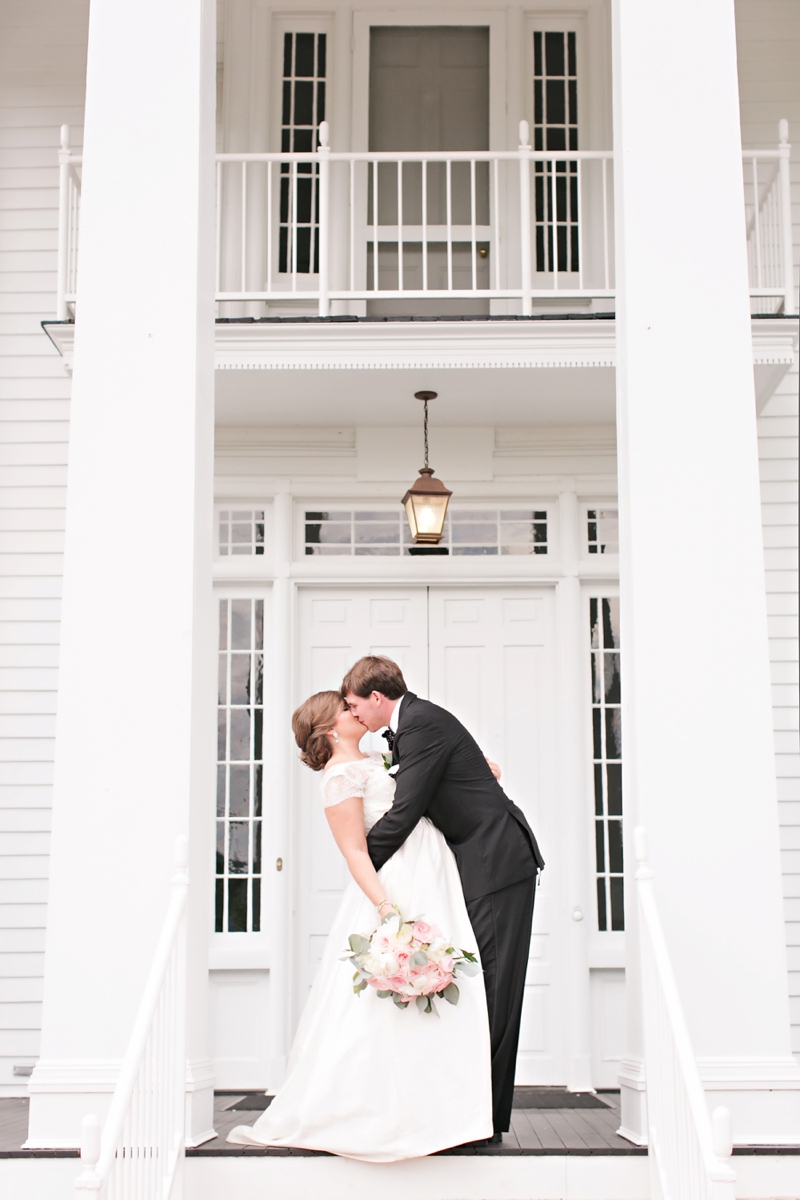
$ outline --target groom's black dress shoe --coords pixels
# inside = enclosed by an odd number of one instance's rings
[[[503,1138],[502,1132],[494,1132],[492,1137],[487,1140],[487,1145],[498,1145],[502,1144]]]

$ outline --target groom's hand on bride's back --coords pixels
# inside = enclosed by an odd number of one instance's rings
[[[486,756],[485,757],[490,769],[494,777],[497,781],[500,781],[502,772],[500,766]]]

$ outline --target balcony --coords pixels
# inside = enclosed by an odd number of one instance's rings
[[[327,123],[321,124],[319,149],[306,153],[217,154],[216,296],[219,317],[268,316],[531,315],[535,312],[614,310],[613,151],[533,151],[524,120],[515,151],[410,153],[338,152],[329,149]],[[743,152],[751,306],[755,315],[794,313],[787,121],[780,121],[778,147]],[[62,131],[58,272],[58,319],[68,321],[75,311],[81,196],[81,156],[69,150],[67,126]]]

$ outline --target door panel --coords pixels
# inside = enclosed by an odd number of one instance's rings
[[[554,680],[552,660],[552,594],[523,588],[467,588],[351,589],[333,587],[302,590],[299,597],[297,702],[316,691],[339,686],[346,669],[364,653],[385,653],[400,663],[410,689],[451,710],[473,733],[486,754],[502,764],[504,788],[525,813],[547,852],[554,788]],[[298,763],[296,780],[295,853],[295,1012],[299,1016],[348,875],[330,834],[319,797],[320,778]],[[553,959],[547,888],[539,887],[528,967],[517,1075],[520,1084],[563,1083],[558,964]],[[382,738],[370,734],[362,744],[365,748],[385,749]]]
[[[386,654],[400,664],[411,690],[427,695],[427,596],[425,587],[405,589],[360,589],[331,587],[301,590],[298,607],[298,704],[316,691],[339,688],[346,670],[360,657],[369,653]],[[320,798],[320,777],[298,762],[296,769],[295,848],[295,929],[292,943],[301,948],[296,956],[294,984],[296,1019],[302,1009],[347,879],[347,869],[330,833]],[[377,735],[367,735],[361,748],[385,750],[385,742]]]
[[[430,589],[429,603],[430,698],[453,712],[472,732],[487,755],[502,765],[502,783],[509,796],[522,808],[545,848],[548,840],[546,797],[554,795],[555,774],[553,709],[554,681],[552,658],[552,596],[529,589]],[[558,974],[550,957],[549,906],[545,888],[538,889],[516,1077],[519,1084],[548,1084],[562,1082],[559,1024],[555,1018],[561,1007],[557,1000]]]

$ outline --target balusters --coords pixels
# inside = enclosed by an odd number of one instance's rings
[[[530,194],[530,148],[528,122],[523,120],[519,124],[520,220],[521,291],[522,315],[531,315],[532,311],[531,209]]]

